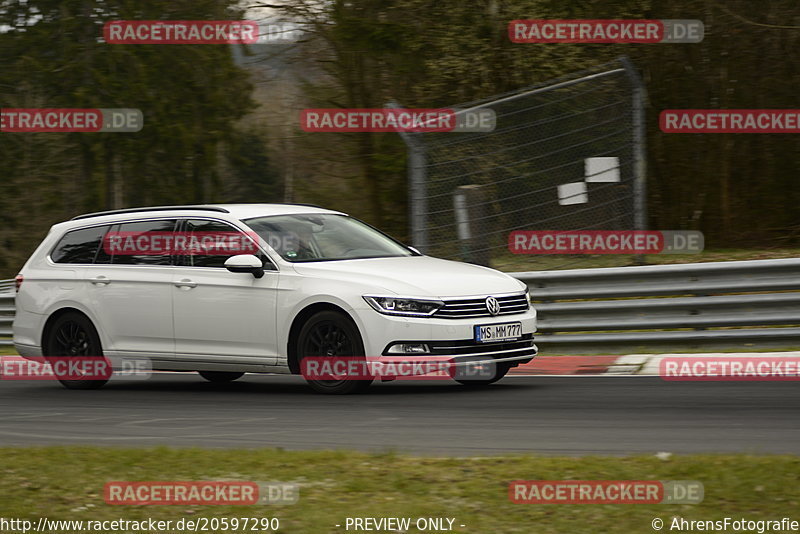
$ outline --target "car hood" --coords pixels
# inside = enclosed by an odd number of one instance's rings
[[[488,268],[470,264],[424,256],[363,259],[305,263],[295,263],[294,268],[299,275],[345,281],[361,284],[371,291],[379,293],[382,288],[398,295],[411,296],[451,297],[508,293],[522,291],[525,287],[523,283],[501,272]]]

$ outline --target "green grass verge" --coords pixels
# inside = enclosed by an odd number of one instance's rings
[[[593,457],[570,458],[538,457],[529,455],[465,459],[409,457],[391,453],[375,454],[348,452],[293,452],[278,450],[123,449],[78,447],[0,449],[0,517],[109,520],[173,519],[207,517],[279,517],[281,532],[302,534],[343,532],[345,517],[455,517],[458,532],[487,533],[544,533],[653,532],[650,521],[657,516],[667,521],[674,516],[707,520],[727,517],[761,519],[790,517],[800,502],[800,458],[790,456],[705,455],[677,456],[664,460],[652,456],[611,458]],[[301,484],[299,503],[287,506],[109,506],[103,502],[103,487],[106,481],[213,480],[217,479],[294,482]],[[705,501],[697,505],[534,505],[510,503],[507,494],[508,482],[519,479],[699,480],[705,484]]]

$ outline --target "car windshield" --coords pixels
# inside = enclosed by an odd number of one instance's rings
[[[285,260],[292,262],[312,262],[356,259],[413,256],[413,252],[398,242],[368,225],[349,216],[333,214],[296,214],[251,218],[243,221],[275,250]]]

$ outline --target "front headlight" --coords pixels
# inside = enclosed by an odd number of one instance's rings
[[[441,301],[432,299],[422,299],[399,297],[371,296],[363,296],[364,300],[373,308],[380,313],[391,315],[416,316],[430,316],[445,304]]]

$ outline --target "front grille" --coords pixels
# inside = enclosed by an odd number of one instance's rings
[[[495,358],[500,358],[527,355],[536,356],[536,349],[534,345],[532,334],[525,334],[518,340],[493,343],[481,343],[470,340],[452,341],[441,341],[427,342],[430,349],[430,356],[489,356]]]
[[[434,317],[459,319],[461,318],[488,317],[492,316],[489,312],[486,306],[486,297],[475,298],[444,300],[445,305],[433,314]],[[529,309],[529,302],[524,292],[516,295],[502,296],[495,297],[500,305],[500,309],[498,316],[522,313]]]

